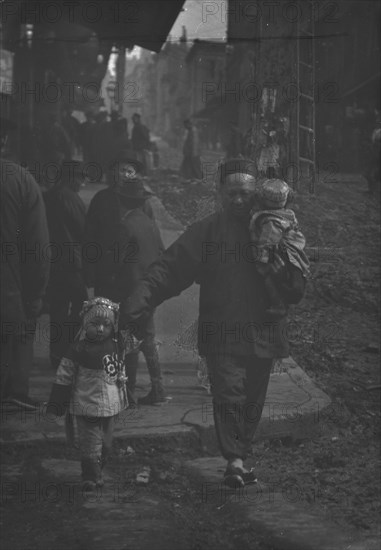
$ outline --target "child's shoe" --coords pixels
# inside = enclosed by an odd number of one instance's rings
[[[82,479],[83,483],[82,487],[84,491],[92,491],[96,490],[96,488],[104,486],[103,476],[102,478],[101,460],[97,459],[88,458],[81,461],[82,473]]]
[[[97,485],[94,481],[88,480],[84,480],[82,483],[82,492],[84,493],[88,493],[96,491],[97,487]]]

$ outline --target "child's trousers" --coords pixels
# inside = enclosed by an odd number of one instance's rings
[[[92,481],[98,484],[101,483],[102,477],[101,472],[112,447],[112,443],[113,429],[115,420],[115,416],[107,417],[93,417],[76,415],[78,431],[78,437],[81,457],[82,475],[83,481]]]

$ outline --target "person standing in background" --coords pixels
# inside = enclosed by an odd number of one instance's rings
[[[86,218],[85,243],[97,243],[96,262],[86,255],[84,262],[85,279],[88,289],[94,289],[94,296],[103,296],[115,302],[120,302],[127,297],[135,284],[152,262],[156,260],[164,249],[159,230],[154,219],[149,199],[152,194],[145,189],[141,177],[143,167],[134,153],[121,151],[116,157],[109,175],[109,187],[98,192],[91,201]],[[145,358],[151,382],[151,391],[138,401],[143,405],[151,405],[166,401],[157,346],[155,340],[154,311],[151,311],[138,339],[143,341],[140,348]],[[126,357],[126,371],[128,378],[127,386],[130,393],[130,404],[136,404],[134,396],[138,366],[138,351]]]
[[[82,169],[79,161],[67,161],[62,164],[61,182],[45,194],[45,200],[50,237],[53,252],[57,258],[52,258],[50,282],[48,289],[48,298],[50,306],[50,354],[51,366],[56,369],[69,344],[73,342],[75,334],[79,331],[80,321],[79,314],[83,303],[87,298],[87,292],[82,273],[82,255],[81,248],[83,239],[86,213],[84,204],[78,193],[83,179]]]
[[[134,125],[132,130],[131,139],[133,149],[136,154],[138,159],[143,165],[143,174],[146,175],[147,169],[146,152],[151,150],[151,145],[150,134],[149,130],[141,121],[141,114],[135,113],[132,118],[133,123]]]
[[[95,148],[96,156],[95,161],[98,165],[102,175],[101,180],[105,183],[110,163],[115,153],[113,146],[113,125],[109,119],[107,111],[101,110],[96,117],[95,144]]]
[[[56,112],[50,112],[44,120],[42,139],[43,140],[44,160],[47,163],[54,163],[58,168],[64,160],[71,160],[71,146],[72,146],[70,138],[67,132],[59,121],[58,116]]]
[[[95,142],[96,136],[95,137],[96,129],[96,123],[94,115],[90,110],[85,113],[86,121],[81,124],[80,129],[80,138],[83,156],[83,163],[95,162],[96,160]]]
[[[113,151],[131,151],[132,147],[131,141],[128,136],[128,132],[127,119],[123,118],[119,118],[114,124],[113,133]]]
[[[2,158],[0,162],[1,206],[1,369],[1,400],[10,408],[34,410],[39,407],[29,396],[29,378],[33,360],[33,345],[36,328],[36,321],[42,309],[42,300],[45,293],[49,278],[50,263],[47,251],[49,246],[49,234],[43,198],[39,186],[29,172],[17,164]],[[2,149],[7,137],[6,133],[1,133]],[[2,119],[0,127],[5,128]]]
[[[80,148],[80,123],[77,118],[73,114],[73,109],[71,105],[65,105],[62,111],[62,125],[68,136],[70,140],[70,155],[73,159],[79,154]]]
[[[181,176],[186,180],[190,181],[193,180],[202,180],[202,172],[200,156],[199,138],[197,129],[189,118],[184,121],[184,126],[187,132],[184,143],[183,150],[183,159],[180,171]]]

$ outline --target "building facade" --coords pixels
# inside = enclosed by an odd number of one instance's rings
[[[226,44],[222,42],[195,40],[186,58],[190,93],[189,116],[193,118],[199,129],[201,142],[204,148],[215,150],[221,149],[225,131],[224,104],[222,98],[226,84]]]
[[[307,161],[314,159],[316,171],[361,171],[363,167],[362,150],[375,118],[375,109],[379,109],[380,51],[379,5],[371,1],[310,2],[306,1],[269,3],[265,1],[229,0],[228,18],[227,79],[229,86],[226,99],[227,116],[238,129],[242,139],[242,154],[257,160],[263,170],[268,166],[279,164],[281,176],[290,178],[290,170],[298,165],[299,157],[309,157]],[[267,165],[263,161],[265,148],[267,155]]]

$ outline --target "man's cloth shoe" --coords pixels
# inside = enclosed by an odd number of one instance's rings
[[[83,493],[87,493],[95,491],[99,488],[103,487],[104,483],[103,480],[94,481],[90,480],[84,480],[82,483],[82,489]]]
[[[243,487],[246,485],[253,484],[257,482],[257,478],[255,474],[253,469],[246,471],[236,468],[227,468],[224,475],[224,484],[231,488],[238,489]]]
[[[253,468],[249,469],[251,470],[242,473],[242,478],[246,486],[247,485],[254,484],[258,481]]]

